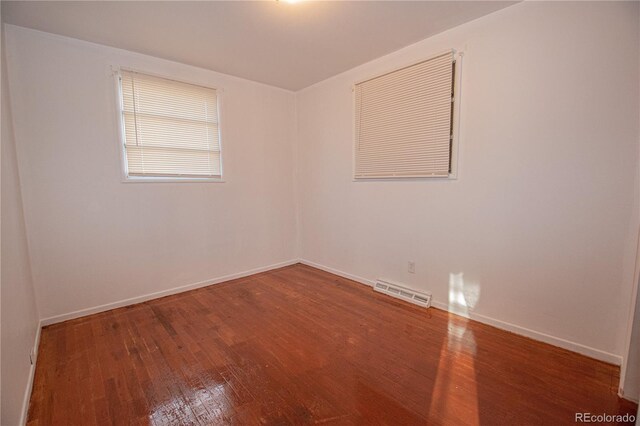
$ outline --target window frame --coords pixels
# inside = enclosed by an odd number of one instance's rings
[[[113,65],[111,69],[113,76],[116,98],[115,102],[116,106],[117,123],[118,131],[118,139],[121,168],[121,183],[225,183],[224,176],[224,172],[223,133],[222,125],[223,117],[223,97],[224,89],[219,87],[174,77],[136,67]],[[123,115],[123,97],[121,79],[121,71],[135,72],[155,77],[216,90],[217,107],[218,117],[218,133],[220,149],[220,177],[200,177],[187,176],[183,177],[175,176],[130,176],[128,172],[128,164],[126,151],[125,126]]]
[[[359,79],[353,83],[351,88],[352,96],[352,109],[351,113],[352,127],[352,170],[351,174],[352,182],[373,182],[410,181],[440,181],[457,180],[459,176],[460,138],[460,123],[462,74],[462,70],[464,51],[456,49],[449,49],[445,51],[438,51],[426,56],[403,65],[397,65],[389,69],[376,72]],[[454,90],[452,118],[452,135],[450,156],[451,172],[446,176],[395,177],[356,177],[356,161],[357,151],[356,128],[356,85],[362,82],[394,72],[398,70],[416,65],[447,52],[453,51],[453,59],[455,70],[453,81]]]

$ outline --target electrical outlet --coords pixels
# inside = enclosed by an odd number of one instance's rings
[[[415,262],[411,261],[409,261],[408,264],[408,272],[414,274],[415,272]]]

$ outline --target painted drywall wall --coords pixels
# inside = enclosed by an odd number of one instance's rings
[[[292,176],[295,96],[288,91],[160,59],[7,25],[6,35],[12,106],[34,284],[43,319],[262,267],[293,259],[295,235]],[[111,65],[127,67],[222,89],[221,123],[225,183],[122,183],[121,178],[121,156],[117,130],[116,97]]]
[[[621,378],[622,392],[625,398],[636,401],[640,400],[640,295],[637,290],[640,285],[639,271],[637,269],[639,266],[640,253],[637,253],[636,267],[634,279],[636,284],[635,293],[635,306],[633,314],[630,318],[630,333],[626,357],[621,370],[621,375],[625,376]],[[640,424],[640,415],[636,420],[636,424]],[[640,8],[638,8],[638,19],[640,22]],[[636,42],[640,51],[640,39]],[[637,138],[640,145],[640,133]],[[640,90],[637,95],[640,99]],[[640,240],[637,245],[640,247]]]
[[[622,354],[629,310],[637,225],[638,116],[638,3],[524,2],[440,34],[298,92],[299,208],[301,258],[366,279],[387,278],[433,293],[434,301],[458,311],[471,310],[474,314],[568,341],[574,349],[584,345],[587,353],[618,363]],[[452,47],[463,51],[459,176],[458,180],[352,181],[352,85],[356,82],[433,55]],[[407,261],[415,261],[415,274],[408,273]]]
[[[29,355],[33,347],[38,327],[39,321],[30,269],[19,179],[9,103],[9,94],[5,67],[6,61],[2,58],[1,97],[1,173],[0,228],[1,240],[0,251],[2,255],[0,264],[1,319],[0,323],[1,345],[1,412],[0,425],[15,425],[20,424],[25,394],[29,386],[31,367]]]

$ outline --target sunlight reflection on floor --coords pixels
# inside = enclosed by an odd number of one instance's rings
[[[466,423],[473,419],[473,423],[479,423],[476,376],[473,356],[476,352],[476,341],[472,330],[468,329],[466,321],[459,319],[451,318],[448,323],[447,341],[443,343],[440,354],[436,380],[430,406],[430,414],[434,414],[440,417],[459,420]],[[449,274],[449,311],[467,317],[469,313],[478,303],[480,292],[480,287],[478,283],[464,282],[464,272]],[[465,413],[459,412],[459,407],[466,407]],[[475,404],[468,403],[475,400]]]
[[[197,388],[193,389],[186,387],[182,391],[188,390],[190,394],[172,398],[157,405],[149,416],[153,424],[177,424],[174,422],[186,421],[194,416],[202,418],[217,419],[221,421],[230,418],[233,411],[230,406],[227,391],[228,384],[225,381],[206,388]]]

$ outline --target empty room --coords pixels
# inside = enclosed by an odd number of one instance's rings
[[[0,425],[511,425],[637,424],[640,383],[640,1],[120,1],[1,1]]]

